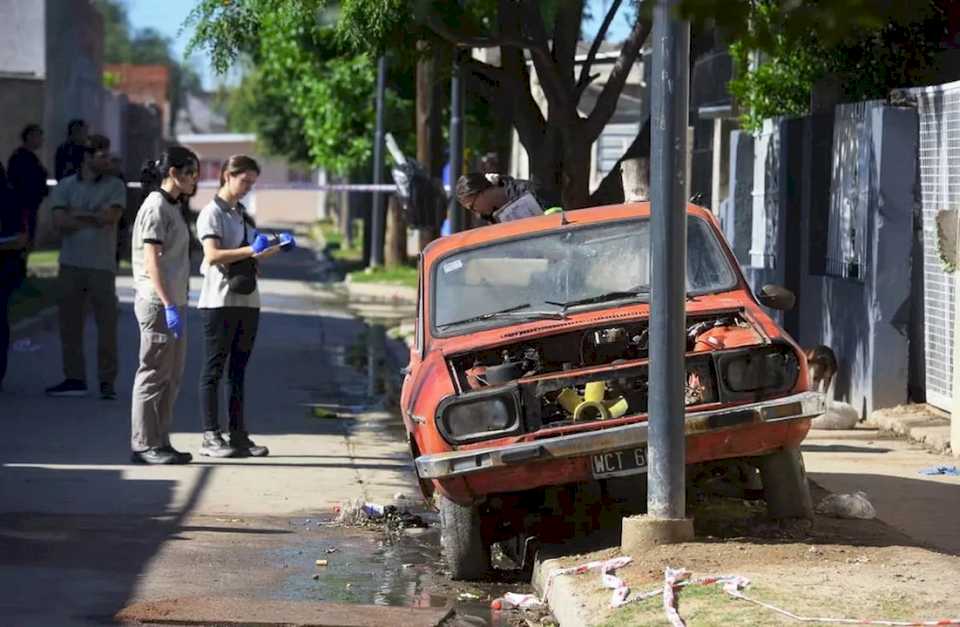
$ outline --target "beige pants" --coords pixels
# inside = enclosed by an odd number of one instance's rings
[[[91,305],[97,328],[97,355],[99,382],[113,384],[117,374],[117,329],[118,309],[114,272],[62,265],[59,270],[59,287],[60,293],[59,316],[63,363],[65,378],[86,381],[86,372],[83,342],[87,303]]]
[[[140,364],[135,377],[132,395],[132,423],[131,446],[133,451],[170,446],[169,435],[175,402],[177,398],[184,369],[187,344],[185,323],[177,340],[167,328],[163,305],[137,298],[133,306],[140,329]],[[186,322],[186,306],[181,309],[181,319]]]

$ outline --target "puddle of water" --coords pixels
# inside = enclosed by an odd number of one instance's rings
[[[332,527],[323,521],[299,519],[290,522],[298,531],[298,541],[276,552],[271,558],[285,565],[285,578],[276,592],[281,599],[413,607],[452,607],[461,621],[454,624],[488,625],[498,627],[509,625],[510,613],[490,612],[490,601],[509,591],[528,592],[530,586],[522,583],[472,582],[453,582],[443,573],[439,545],[439,528],[433,527],[413,535],[401,534],[396,540],[389,540],[381,530]],[[317,566],[316,560],[326,560],[326,566]],[[460,599],[461,593],[468,593],[471,598]],[[517,579],[510,573],[506,579]]]

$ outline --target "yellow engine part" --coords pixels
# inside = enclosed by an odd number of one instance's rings
[[[574,421],[587,420],[606,420],[612,418],[617,418],[625,415],[629,408],[628,402],[622,397],[609,401],[604,399],[605,393],[605,383],[601,381],[586,383],[583,398],[572,388],[563,389],[557,397],[558,404],[573,417]]]

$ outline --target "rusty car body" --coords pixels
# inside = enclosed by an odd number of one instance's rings
[[[401,409],[422,491],[439,502],[444,555],[455,578],[481,577],[488,566],[490,545],[509,537],[523,537],[530,498],[548,487],[635,475],[641,479],[646,468],[649,283],[649,203],[630,203],[537,217],[467,231],[435,240],[422,254],[416,334],[401,394]],[[756,297],[751,291],[711,212],[691,204],[688,208],[686,404],[686,461],[690,464],[727,459],[769,460],[778,468],[803,470],[798,448],[815,416],[823,412],[823,396],[809,390],[804,354],[760,304],[787,309],[782,289],[770,288]],[[800,514],[810,508],[806,485],[795,478],[777,486],[780,503],[800,503]],[[775,480],[764,477],[764,489],[769,492]]]

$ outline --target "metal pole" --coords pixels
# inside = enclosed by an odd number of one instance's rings
[[[374,150],[373,183],[378,185],[383,181],[384,153],[384,108],[386,71],[386,60],[384,55],[378,58],[377,71],[376,104],[376,124]],[[371,244],[370,267],[378,267],[383,266],[385,230],[385,215],[381,200],[381,192],[374,191],[372,200],[370,225],[371,229]]]
[[[461,232],[464,228],[464,214],[458,203],[454,192],[457,181],[460,177],[463,158],[463,127],[462,123],[463,109],[463,88],[461,78],[461,70],[460,57],[461,51],[456,50],[452,69],[451,86],[450,154],[450,179],[451,193],[448,208],[448,215],[452,232]]]
[[[651,205],[652,275],[650,333],[648,517],[664,519],[685,519],[685,439],[684,435],[686,260],[686,203],[684,198],[688,115],[688,94],[689,24],[676,18],[677,0],[658,0],[654,8],[651,161]]]

